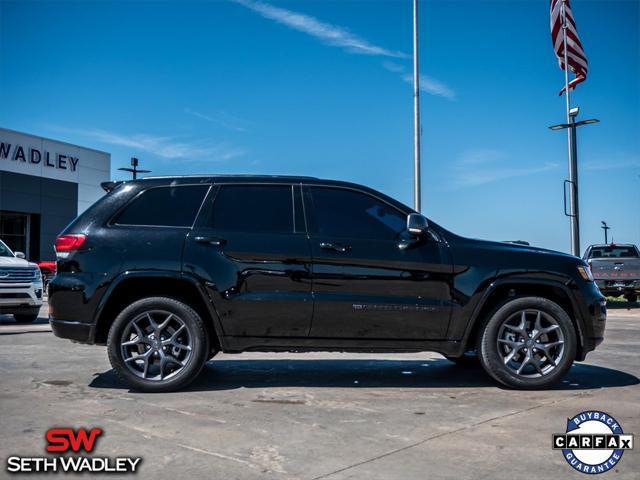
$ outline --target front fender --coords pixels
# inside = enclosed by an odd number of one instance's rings
[[[460,339],[460,345],[461,353],[464,353],[469,342],[475,342],[473,337],[477,334],[488,314],[502,301],[510,296],[510,289],[515,296],[528,295],[550,296],[547,292],[558,292],[567,299],[572,311],[566,313],[575,321],[579,345],[583,344],[586,333],[586,328],[581,306],[576,298],[577,288],[573,280],[569,277],[558,274],[533,274],[529,272],[500,274],[490,283],[481,295],[479,300],[474,306],[470,314],[469,319]]]

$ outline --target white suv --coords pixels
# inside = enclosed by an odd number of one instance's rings
[[[35,263],[28,262],[22,252],[12,252],[6,244],[0,240],[0,314],[13,314],[16,321],[20,323],[27,323],[36,320],[42,303],[43,285],[40,269]]]

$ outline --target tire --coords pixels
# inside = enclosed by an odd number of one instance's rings
[[[635,303],[636,302],[638,298],[637,295],[633,294],[631,295],[629,295],[625,296],[625,298],[628,302],[633,303]]]
[[[479,366],[479,359],[477,354],[474,350],[473,352],[466,352],[461,356],[457,357],[445,356],[446,359],[454,363],[459,366],[467,368]]]
[[[149,297],[135,302],[121,312],[116,318],[108,333],[107,346],[109,360],[117,375],[134,390],[144,392],[168,392],[178,390],[190,384],[200,373],[209,355],[209,339],[202,319],[191,307],[175,299],[164,297]]]
[[[551,300],[539,297],[520,297],[508,301],[497,308],[489,318],[481,331],[478,346],[480,362],[489,375],[505,386],[518,389],[547,389],[557,382],[567,373],[576,356],[577,340],[575,328],[567,313],[558,305]]]
[[[25,314],[14,314],[14,319],[16,323],[31,323],[37,320],[39,313],[27,313]]]

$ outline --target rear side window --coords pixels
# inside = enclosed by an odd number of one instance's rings
[[[292,187],[288,185],[222,185],[215,198],[208,225],[215,229],[226,231],[236,231],[252,233],[293,233],[294,229]]]
[[[312,199],[316,233],[327,236],[377,239],[397,239],[406,228],[406,216],[391,206],[369,195],[356,191],[345,189],[321,187],[310,187]]]
[[[160,226],[179,227],[191,227],[209,187],[205,185],[191,186],[159,187],[146,190],[134,199],[117,218],[115,223],[122,225]]]

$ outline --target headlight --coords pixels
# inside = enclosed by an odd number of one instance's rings
[[[578,265],[577,269],[581,277],[586,281],[594,281],[594,278],[590,268],[588,266],[584,265]]]

